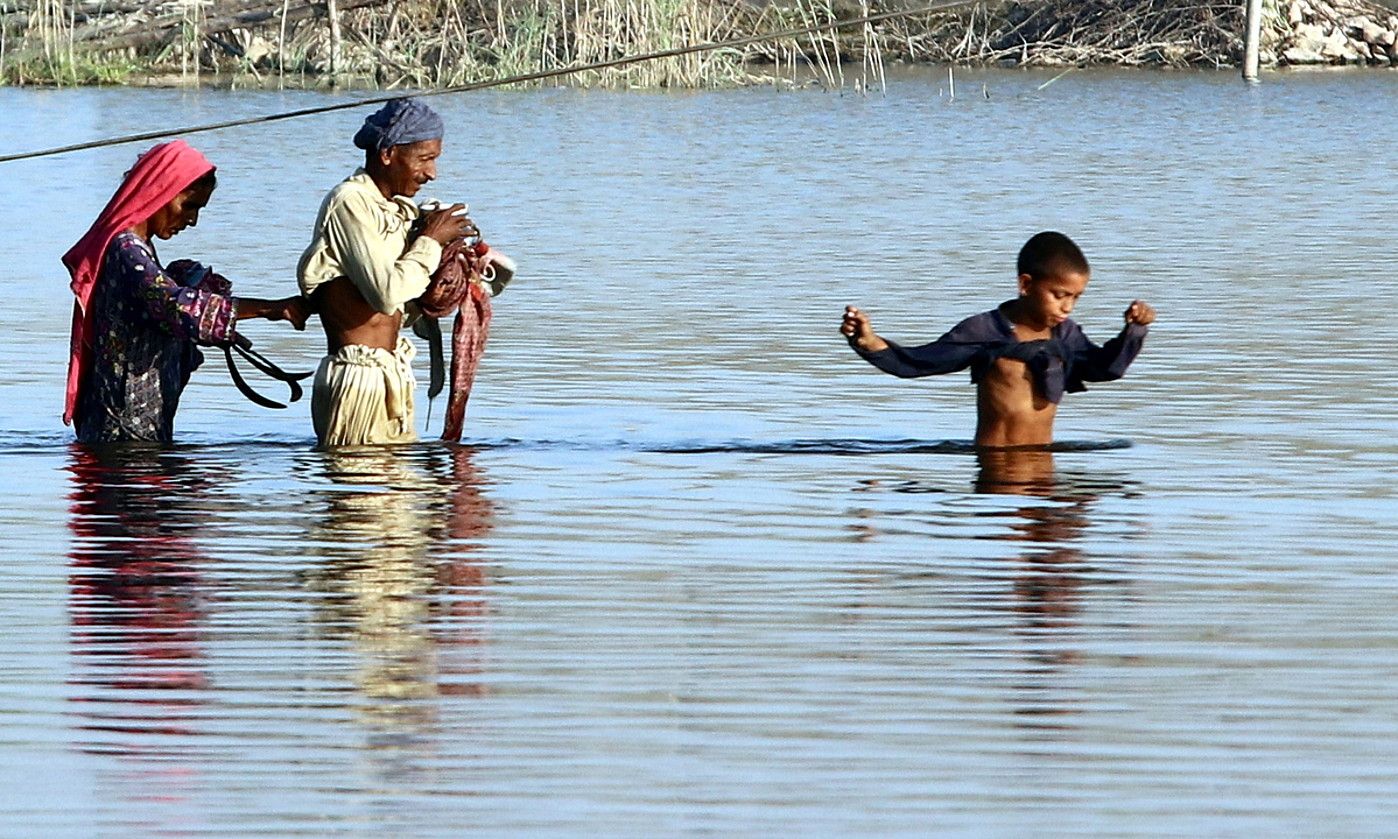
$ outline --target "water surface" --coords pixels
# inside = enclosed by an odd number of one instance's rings
[[[1392,831],[1398,775],[1394,421],[1398,375],[1383,346],[1392,275],[1394,149],[1382,121],[1398,104],[1398,76],[1384,72],[1270,76],[1251,89],[1229,74],[1071,73],[963,73],[951,102],[939,74],[900,74],[883,97],[755,90],[678,94],[524,90],[436,99],[450,130],[436,195],[468,201],[490,241],[520,259],[522,275],[500,299],[462,445],[339,454],[315,452],[306,406],[271,412],[240,399],[213,356],[186,393],[174,449],[95,452],[76,447],[59,421],[71,296],[56,258],[83,232],[138,149],[117,147],[1,166],[5,184],[0,361],[0,621],[0,799],[6,832],[23,835],[918,834],[1378,835]],[[1134,297],[1152,301],[1161,318],[1129,376],[1064,402],[1057,451],[980,459],[970,448],[974,393],[963,376],[900,382],[858,361],[835,332],[843,304],[859,303],[890,338],[921,341],[1012,294],[1017,247],[1043,228],[1069,232],[1093,261],[1093,281],[1076,314],[1090,335],[1105,341]],[[161,245],[162,258],[203,257],[252,295],[285,295],[322,194],[353,168],[354,111],[191,137],[220,167],[220,186],[199,227]],[[0,141],[11,151],[332,102],[322,93],[0,89]],[[307,370],[321,353],[318,337],[256,322],[247,331],[269,356]]]

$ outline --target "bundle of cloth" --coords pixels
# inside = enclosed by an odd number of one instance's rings
[[[457,239],[444,247],[441,260],[426,291],[416,302],[421,315],[413,325],[414,332],[428,342],[430,359],[429,401],[444,389],[445,363],[439,319],[454,312],[450,389],[441,440],[459,441],[463,430],[467,403],[478,365],[486,344],[492,312],[491,298],[500,294],[514,277],[516,265],[512,259],[478,239]]]

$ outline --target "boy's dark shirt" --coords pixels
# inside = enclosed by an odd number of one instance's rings
[[[1030,369],[1037,392],[1050,402],[1057,404],[1065,393],[1086,391],[1085,382],[1111,381],[1120,378],[1141,349],[1148,330],[1145,325],[1129,324],[1115,337],[1102,346],[1093,344],[1074,321],[1067,319],[1053,328],[1049,339],[1022,342],[1015,337],[1013,325],[999,308],[966,318],[933,343],[907,349],[889,340],[887,349],[870,353],[854,347],[862,357],[883,371],[904,378],[956,372],[970,367],[972,383],[980,382],[992,363],[1001,357],[1023,361]]]

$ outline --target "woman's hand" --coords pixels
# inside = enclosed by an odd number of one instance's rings
[[[210,271],[200,283],[197,287],[200,290],[224,296],[232,296],[232,283],[228,279],[221,275],[214,272]]]
[[[270,319],[277,320],[285,320],[290,322],[294,329],[299,331],[304,330],[307,321],[312,312],[309,301],[300,294],[277,301],[281,307],[276,316]]]
[[[274,321],[289,321],[296,330],[303,330],[307,320],[314,311],[309,301],[305,297],[298,295],[278,300],[269,300],[254,298],[235,298],[236,314],[238,319],[263,318]]]

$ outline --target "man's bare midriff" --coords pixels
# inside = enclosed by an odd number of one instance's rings
[[[1057,405],[1036,394],[1028,365],[1018,360],[1001,358],[994,361],[979,382],[977,393],[977,422],[976,445],[995,447],[1047,445],[1052,442],[1053,426]]]
[[[402,322],[402,314],[386,315],[370,306],[348,278],[341,277],[325,283],[316,289],[311,299],[319,316],[326,335],[328,351],[333,354],[346,345],[360,345],[389,350],[395,349]]]

